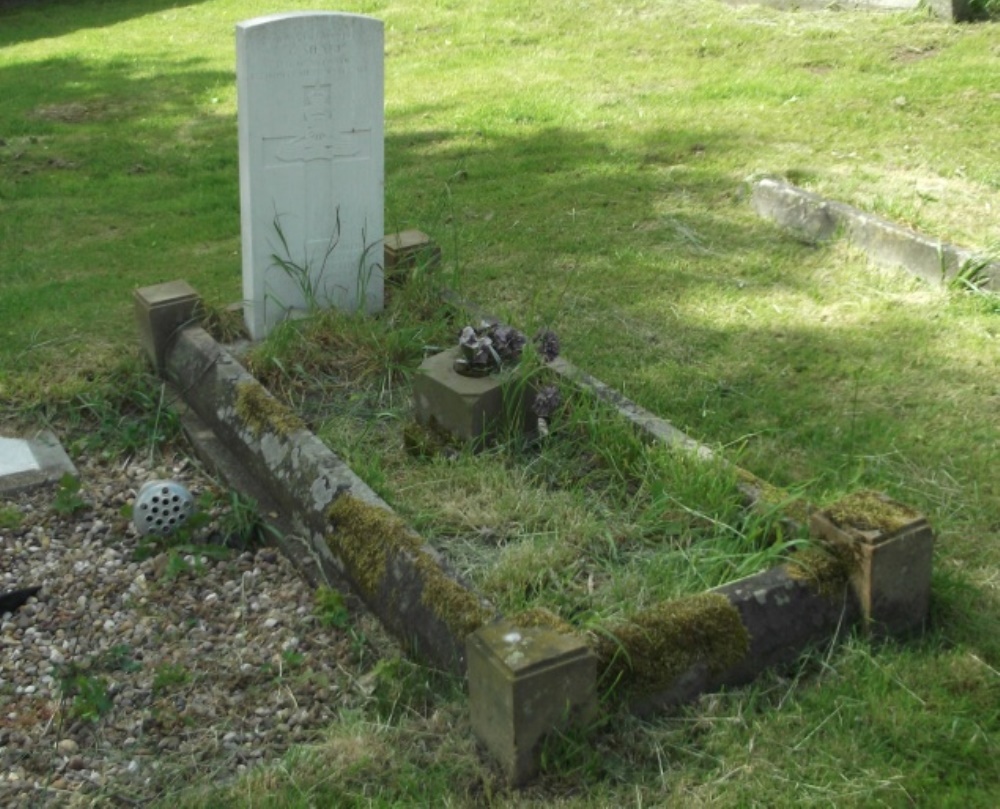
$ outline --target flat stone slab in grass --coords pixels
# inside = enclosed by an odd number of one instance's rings
[[[41,431],[31,439],[0,436],[0,494],[9,494],[58,481],[66,474],[77,475],[76,469],[63,449],[55,435],[48,431]]]

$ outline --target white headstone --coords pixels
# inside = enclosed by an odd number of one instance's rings
[[[261,339],[284,318],[320,307],[382,309],[383,299],[384,109],[383,22],[370,17],[341,13],[305,12],[259,17],[236,25],[243,285],[246,322],[252,338]]]

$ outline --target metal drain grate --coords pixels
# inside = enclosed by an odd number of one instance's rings
[[[187,521],[194,511],[193,497],[185,487],[175,481],[150,481],[143,485],[136,498],[133,510],[133,522],[141,535],[154,535],[165,536],[171,534]]]

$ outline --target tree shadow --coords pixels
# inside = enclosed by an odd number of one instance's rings
[[[189,0],[185,2],[173,0],[0,0],[0,48],[37,39],[57,37],[82,29],[107,27],[126,20],[166,9],[181,8],[197,4],[201,0]]]

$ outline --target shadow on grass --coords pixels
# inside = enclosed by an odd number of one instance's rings
[[[200,0],[181,2],[173,0],[0,0],[0,48],[37,39],[61,36],[81,29],[106,27],[136,17],[167,9],[180,8],[197,4]]]
[[[0,241],[5,246],[0,279],[0,368],[30,371],[77,352],[91,355],[96,344],[125,341],[132,346],[131,293],[133,288],[186,275],[208,295],[226,285],[238,297],[238,259],[234,258],[232,240],[239,232],[236,126],[233,114],[216,114],[206,99],[218,85],[233,81],[230,73],[205,68],[200,60],[144,59],[140,65],[123,58],[97,68],[86,60],[69,57],[0,67],[0,207]]]

